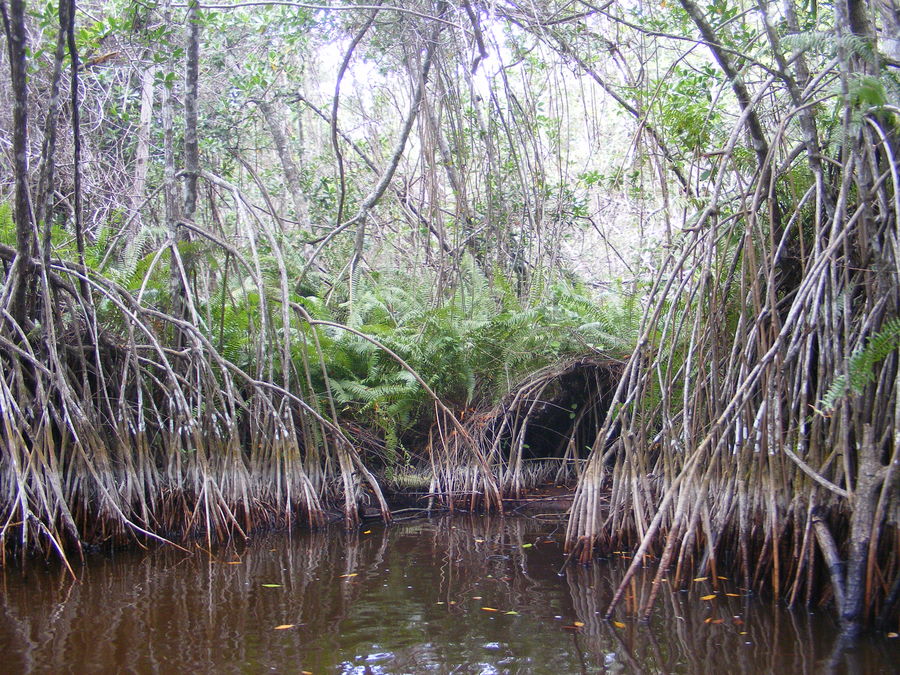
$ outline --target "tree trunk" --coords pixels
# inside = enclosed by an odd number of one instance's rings
[[[154,96],[154,84],[156,73],[156,68],[152,66],[144,70],[141,81],[141,104],[139,124],[137,132],[137,141],[134,176],[131,199],[132,222],[131,235],[137,232],[140,228],[141,219],[136,214],[140,209],[143,202],[149,162],[150,136]]]
[[[269,102],[260,99],[255,101],[261,112],[270,131],[277,154],[281,163],[287,184],[294,206],[295,219],[305,226],[309,224],[308,206],[300,182],[300,174],[289,147],[287,138],[284,133],[281,119],[274,108]]]
[[[55,178],[55,156],[59,114],[60,84],[66,44],[68,19],[67,20],[68,0],[59,0],[59,30],[57,36],[47,115],[45,123],[44,136],[41,156],[37,200],[35,208],[35,221],[38,227],[43,229],[43,239],[41,247],[41,254],[44,265],[49,265],[51,242],[51,217]]]
[[[181,218],[188,221],[193,221],[197,202],[197,186],[199,170],[199,147],[197,131],[198,115],[197,109],[199,70],[199,29],[198,4],[197,0],[189,0],[186,16],[187,34],[184,91],[184,116],[185,120],[184,141],[184,167],[182,212]],[[178,226],[178,220],[173,221],[173,255],[171,271],[172,313],[179,318],[187,318],[188,298],[192,264],[190,255],[180,256],[179,244],[188,240],[187,229]]]
[[[71,66],[70,75],[70,85],[71,117],[73,144],[74,211],[74,223],[76,242],[79,264],[85,268],[85,244],[83,226],[83,200],[81,176],[81,140],[79,90],[79,62],[74,28],[75,22],[75,0],[62,0],[68,5],[65,18],[67,38]],[[80,278],[79,287],[83,298],[89,299],[89,287],[86,279]]]
[[[840,609],[840,617],[843,630],[849,637],[855,637],[859,632],[866,618],[865,596],[869,546],[875,520],[876,508],[883,479],[883,474],[871,425],[866,425],[857,451],[858,461],[856,485],[851,497],[852,512],[850,522],[850,537],[844,596],[845,604]]]
[[[16,242],[17,256],[10,271],[7,283],[11,288],[11,296],[8,300],[11,317],[20,325],[24,324],[29,314],[27,290],[29,286],[26,277],[30,269],[34,246],[34,235],[28,181],[27,82],[27,37],[25,27],[25,15],[24,0],[10,0],[9,8],[0,0],[0,7],[7,41],[13,99],[13,163],[15,175],[14,221],[16,228]]]
[[[183,191],[183,217],[188,220],[193,220],[197,198],[197,184],[199,168],[199,151],[197,130],[198,116],[197,106],[199,70],[199,29],[198,4],[197,0],[189,0],[186,18],[187,28],[186,65],[184,91],[184,109],[185,119],[184,146],[185,160]]]

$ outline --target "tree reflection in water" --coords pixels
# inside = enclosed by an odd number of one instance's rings
[[[481,673],[502,672],[584,672],[751,673],[892,672],[900,656],[900,641],[874,637],[850,651],[835,650],[837,630],[829,615],[787,611],[761,598],[749,598],[728,579],[694,581],[686,591],[664,592],[648,625],[629,617],[651,590],[652,572],[635,577],[620,615],[607,622],[602,617],[627,562],[625,554],[584,567],[567,567],[561,576],[563,521],[559,518],[454,516],[361,527],[349,533],[338,527],[298,534],[272,533],[243,546],[185,555],[168,549],[95,555],[81,571],[81,582],[72,584],[62,570],[31,571],[26,579],[12,569],[6,572],[0,619],[0,657],[7,672],[263,672]]]

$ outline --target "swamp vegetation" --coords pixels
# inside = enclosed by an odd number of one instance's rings
[[[38,554],[63,560],[73,574],[85,548],[204,539],[204,547],[271,526],[321,526],[335,514],[350,528],[371,511],[390,521],[389,495],[402,491],[425,507],[502,512],[504,501],[546,480],[577,485],[564,543],[569,564],[627,549],[632,563],[601,613],[649,616],[660,590],[725,576],[790,603],[833,606],[849,636],[868,626],[897,631],[900,616],[900,262],[898,130],[900,123],[900,7],[894,0],[650,2],[616,3],[446,0],[384,3],[31,2],[0,0],[4,32],[0,109],[0,551],[5,562]],[[656,576],[639,596],[626,594],[649,564]]]

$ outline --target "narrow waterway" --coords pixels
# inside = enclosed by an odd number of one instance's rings
[[[653,620],[646,626],[623,616],[610,624],[599,619],[627,562],[618,558],[600,562],[589,568],[570,568],[559,574],[564,521],[559,516],[499,518],[460,516],[368,526],[347,534],[340,526],[313,533],[275,533],[255,539],[248,546],[187,555],[168,548],[92,556],[76,584],[60,570],[31,569],[26,579],[15,569],[4,575],[0,624],[0,664],[7,673],[423,673],[587,673],[606,672],[724,673],[896,673],[900,659],[900,639],[870,638],[849,652],[835,653],[836,630],[828,613],[791,612],[760,599],[747,597],[727,579],[696,581],[688,592],[662,593]],[[636,580],[627,602],[632,605],[650,589],[650,575]]]

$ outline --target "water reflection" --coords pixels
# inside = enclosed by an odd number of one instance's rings
[[[697,581],[689,593],[663,593],[649,626],[625,618],[617,625],[600,618],[624,569],[625,560],[601,561],[590,568],[569,568],[559,577],[563,523],[559,519],[456,517],[370,527],[349,533],[336,529],[290,536],[274,533],[245,546],[186,556],[170,550],[121,553],[91,560],[77,585],[59,571],[32,571],[26,580],[12,570],[5,575],[0,618],[0,662],[6,672],[150,672],[419,673],[717,672],[748,673],[893,672],[900,656],[898,641],[875,640],[833,658],[835,630],[829,617],[787,612],[746,596],[720,579],[715,599],[700,600],[714,593],[711,580]],[[635,577],[625,601],[635,608],[650,590],[651,576]]]

